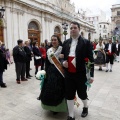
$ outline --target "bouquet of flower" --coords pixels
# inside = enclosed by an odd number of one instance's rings
[[[78,106],[77,107],[77,109],[80,105],[77,100],[77,97],[75,95],[74,101],[74,105]]]
[[[39,89],[42,89],[44,82],[44,80],[46,76],[46,72],[43,70],[41,70],[37,72],[36,77],[36,78],[42,82],[40,84],[41,88]]]
[[[85,58],[86,66],[86,72],[87,82],[85,84],[87,85],[88,89],[88,91],[91,86],[90,80],[91,78],[90,74],[91,64],[92,64],[88,58]]]

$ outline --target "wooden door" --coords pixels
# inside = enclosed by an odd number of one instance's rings
[[[36,30],[28,30],[28,37],[31,41],[31,43],[35,41],[38,42],[38,43],[40,47],[40,31]]]

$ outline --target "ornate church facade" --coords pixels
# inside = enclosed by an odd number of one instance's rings
[[[70,30],[69,26],[71,21],[76,21],[80,23],[81,27],[81,31],[85,38],[88,38],[88,36],[91,36],[91,39],[94,39],[94,34],[95,30],[93,25],[78,17],[75,12],[75,8],[74,4],[72,4],[71,5],[70,0],[0,0],[0,7],[4,7],[5,11],[3,18],[0,18],[0,41],[3,41],[7,47],[8,48],[11,50],[16,44],[17,46],[17,40],[20,39],[24,40],[31,39],[31,41],[34,41],[35,40],[39,42],[39,45],[42,41],[43,43],[45,39],[48,39],[49,42],[53,34],[57,34],[60,37],[61,41],[64,41],[64,37],[63,33],[64,31],[62,28],[62,23],[66,22],[68,25],[68,29],[67,31],[68,33],[66,37],[69,38],[70,36]]]

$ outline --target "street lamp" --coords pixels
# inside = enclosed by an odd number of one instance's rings
[[[3,18],[5,10],[3,7],[0,9],[0,18]]]
[[[66,41],[66,36],[68,33],[67,34],[68,25],[65,21],[63,24],[62,22],[62,27],[64,30],[63,34],[65,35],[65,39]]]
[[[90,42],[91,38],[91,32],[89,28],[88,33],[88,39]]]

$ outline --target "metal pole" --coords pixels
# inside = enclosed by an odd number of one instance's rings
[[[66,34],[65,36],[65,41],[66,39]]]

